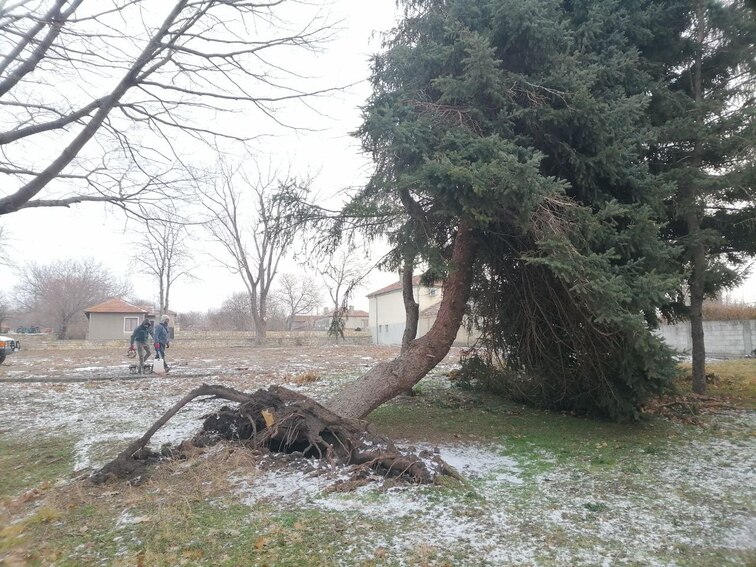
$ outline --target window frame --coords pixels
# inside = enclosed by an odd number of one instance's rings
[[[123,328],[123,332],[126,333],[132,333],[139,325],[139,317],[137,316],[125,316],[124,319]],[[128,329],[127,326],[127,321],[131,320],[135,321],[132,329]]]

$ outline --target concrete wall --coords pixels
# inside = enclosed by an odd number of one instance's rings
[[[143,321],[144,315],[139,313],[90,313],[89,318],[89,326],[87,335],[87,339],[92,340],[128,340],[133,331],[125,331],[125,317],[137,317],[137,325]]]
[[[181,331],[176,334],[172,347],[187,348],[217,348],[256,347],[254,332],[212,331]],[[287,332],[268,332],[267,342],[262,347],[287,347],[312,346],[330,344],[371,344],[371,338],[368,332],[358,332],[346,330],[344,339],[329,337],[325,331]],[[128,338],[97,340],[69,340],[57,341],[54,335],[33,335],[13,334],[12,337],[21,341],[22,349],[29,351],[104,348],[128,348]]]
[[[735,320],[731,321],[703,321],[706,356],[713,357],[741,357],[752,354],[756,346],[756,320]],[[683,322],[673,325],[662,325],[658,332],[669,346],[686,354],[690,354],[692,348],[689,322]]]

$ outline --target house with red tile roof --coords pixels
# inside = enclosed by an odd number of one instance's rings
[[[137,305],[120,298],[111,298],[101,303],[83,310],[88,320],[88,327],[87,340],[128,340],[134,329],[142,323],[147,318],[155,322],[159,315],[152,305]],[[166,314],[171,317],[171,330],[175,321],[176,313],[169,310]]]

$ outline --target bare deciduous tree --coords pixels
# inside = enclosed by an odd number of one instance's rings
[[[192,256],[187,244],[188,234],[186,225],[176,223],[166,220],[153,220],[145,224],[145,233],[134,240],[135,249],[133,260],[135,267],[143,273],[151,275],[157,281],[159,311],[161,315],[167,311],[169,307],[171,289],[174,283],[181,278],[192,278]]]
[[[0,248],[5,252],[2,254],[0,254],[0,266],[3,266],[9,268],[14,265],[13,260],[13,255],[7,252],[12,249],[9,244],[9,237],[7,229],[4,226],[0,225]]]
[[[318,308],[322,301],[320,291],[313,278],[307,276],[299,277],[293,274],[286,273],[281,275],[277,288],[274,292],[274,297],[281,306],[285,309],[286,315],[286,326],[287,330],[291,331],[294,319],[297,315],[309,313]]]
[[[0,92],[0,173],[5,177],[0,197],[0,216],[30,207],[68,206],[80,202],[108,202],[133,211],[133,204],[159,206],[178,180],[189,175],[179,148],[184,143],[224,140],[246,143],[261,135],[265,119],[280,124],[276,114],[284,106],[333,89],[300,89],[293,83],[304,79],[289,56],[288,66],[275,60],[275,54],[291,56],[291,49],[310,50],[330,33],[316,5],[298,0],[255,1],[245,0],[175,0],[168,2],[148,2],[144,0],[41,0],[0,4]],[[288,24],[282,12],[293,3],[305,24]],[[251,117],[243,125],[233,116],[259,117],[253,128]]]
[[[113,296],[121,296],[129,293],[130,287],[127,283],[118,281],[116,277],[93,258],[78,260],[61,260],[48,265],[29,264],[21,270],[20,282],[16,290],[16,297],[22,309],[35,313],[44,318],[45,322],[54,328],[59,340],[68,338],[69,327],[76,317],[83,317],[83,310]]]
[[[0,333],[4,327],[3,325],[4,321],[9,317],[10,311],[10,304],[6,296],[3,292],[0,292]]]
[[[329,327],[329,334],[343,337],[344,317],[348,310],[348,300],[366,276],[368,271],[352,250],[348,249],[334,252],[321,268],[320,272],[329,295],[333,309],[331,323]]]
[[[224,259],[218,259],[227,269],[241,277],[247,291],[258,344],[264,342],[266,336],[268,299],[280,260],[290,247],[295,235],[289,223],[285,200],[277,198],[280,194],[304,193],[308,191],[309,181],[301,182],[288,176],[276,180],[276,173],[272,172],[265,177],[261,172],[253,182],[240,168],[233,171],[221,164],[218,179],[214,186],[201,190],[201,199],[208,212],[209,219],[206,225],[213,239],[221,245],[225,252]],[[244,182],[244,190],[238,189],[236,185],[238,181]]]
[[[181,324],[182,330],[203,330],[207,329],[209,325],[208,320],[208,312],[192,311],[181,313]]]
[[[217,319],[214,326],[221,330],[248,331],[252,329],[254,325],[251,313],[249,298],[246,292],[235,293],[224,301],[220,309],[212,314],[211,321]]]

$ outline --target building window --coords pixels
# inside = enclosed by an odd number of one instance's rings
[[[138,317],[124,317],[124,332],[130,333],[134,331],[139,324]]]
[[[433,287],[432,287],[428,289],[428,295],[431,296],[436,296],[437,294],[437,288]]]

